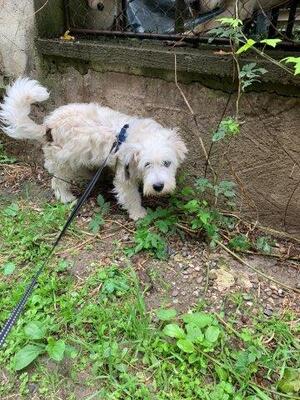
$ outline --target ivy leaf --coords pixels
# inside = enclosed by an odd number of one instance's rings
[[[195,350],[193,343],[190,340],[186,339],[181,339],[177,341],[177,346],[183,351],[187,353],[193,353]]]
[[[46,331],[46,330],[43,325],[40,321],[32,321],[25,326],[24,331],[26,336],[30,339],[36,340],[44,338]]]
[[[14,369],[18,371],[25,368],[26,367],[36,359],[40,354],[44,352],[44,347],[39,346],[35,345],[27,345],[17,352],[14,358]]]
[[[205,331],[205,337],[208,341],[212,343],[216,342],[218,338],[220,333],[220,329],[216,326],[212,326],[214,325],[207,327],[207,329]]]
[[[167,321],[172,319],[176,317],[177,313],[178,312],[174,309],[160,309],[156,311],[156,315],[159,319],[163,321]]]
[[[274,48],[276,47],[278,43],[282,42],[282,40],[280,39],[263,39],[265,40],[261,40],[260,43],[263,43]]]
[[[3,269],[3,273],[5,276],[10,275],[13,273],[16,267],[16,265],[12,262],[7,262],[6,264],[5,262]]]
[[[246,51],[252,47],[256,42],[252,39],[248,39],[246,43],[241,47],[237,50],[236,54],[240,54]]]
[[[56,361],[60,361],[63,359],[66,346],[64,341],[63,340],[59,340],[57,341],[52,338],[50,338],[47,347],[46,345],[46,350],[48,353],[49,357]]]
[[[163,331],[167,336],[180,339],[185,338],[185,334],[182,328],[181,328],[176,324],[170,324],[166,325]]]

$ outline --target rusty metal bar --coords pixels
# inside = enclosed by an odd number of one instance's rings
[[[70,13],[69,0],[63,0],[64,12],[64,31],[66,31],[70,29]]]
[[[73,34],[79,34],[95,36],[118,37],[128,38],[149,39],[153,39],[167,41],[179,41],[196,44],[200,43],[204,44],[208,44],[208,40],[213,38],[209,36],[186,36],[178,34],[163,34],[145,33],[129,32],[113,31],[101,30],[78,28],[70,28],[70,29]],[[295,42],[284,41],[277,45],[278,49],[283,48],[281,49],[299,50],[300,48],[299,43]],[[229,40],[225,38],[214,38],[212,45],[230,45]]]
[[[297,6],[300,5],[300,1],[298,0],[293,0],[290,7],[289,17],[288,19],[286,31],[286,36],[289,38],[291,38],[293,33],[293,29],[296,17]]]

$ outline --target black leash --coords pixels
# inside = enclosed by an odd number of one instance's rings
[[[106,158],[103,162],[94,176],[89,183],[86,189],[77,202],[75,206],[58,236],[54,242],[46,258],[35,274],[33,276],[30,282],[18,303],[11,313],[8,319],[0,331],[0,348],[4,343],[6,338],[22,312],[38,281],[39,276],[40,276],[52,255],[56,247],[63,237],[66,231],[78,213],[80,209],[87,199],[95,186],[109,158],[112,154],[117,152],[121,144],[126,140],[127,134],[126,130],[128,129],[129,125],[125,124],[121,130],[111,148]]]

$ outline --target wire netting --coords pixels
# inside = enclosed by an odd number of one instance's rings
[[[208,35],[211,29],[220,26],[219,18],[237,17],[243,21],[245,30],[251,35],[265,38],[278,37],[284,40],[298,42],[300,38],[300,0],[287,1],[279,0],[154,0],[65,0],[65,7],[67,26],[76,33],[89,34],[105,34],[112,33],[136,36],[146,35],[156,38],[163,38],[171,35],[193,37],[199,37]]]

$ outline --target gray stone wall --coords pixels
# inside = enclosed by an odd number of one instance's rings
[[[219,142],[212,147],[211,161],[220,178],[228,178],[235,181],[239,189],[239,209],[246,215],[265,225],[283,229],[285,217],[288,232],[300,236],[300,166],[300,137],[299,133],[300,119],[300,99],[286,97],[268,93],[251,93],[244,96],[240,104],[242,126],[240,135],[226,143]],[[84,102],[95,101],[126,113],[154,118],[166,126],[179,127],[186,141],[189,151],[188,159],[182,169],[192,184],[194,178],[203,176],[205,167],[205,158],[199,142],[199,134],[203,138],[206,148],[209,148],[212,134],[218,124],[229,97],[229,102],[225,115],[234,115],[235,105],[235,95],[211,89],[200,83],[180,84],[197,117],[199,130],[196,126],[176,85],[161,79],[145,77],[113,72],[100,72],[90,69],[85,74],[72,67],[65,66],[58,71],[54,70],[43,77],[43,82],[51,89],[51,98],[46,105],[37,108],[40,114],[50,111],[56,107],[69,102]],[[26,158],[30,160],[32,153],[31,144],[27,144]],[[15,142],[10,146],[11,150],[19,145]]]

